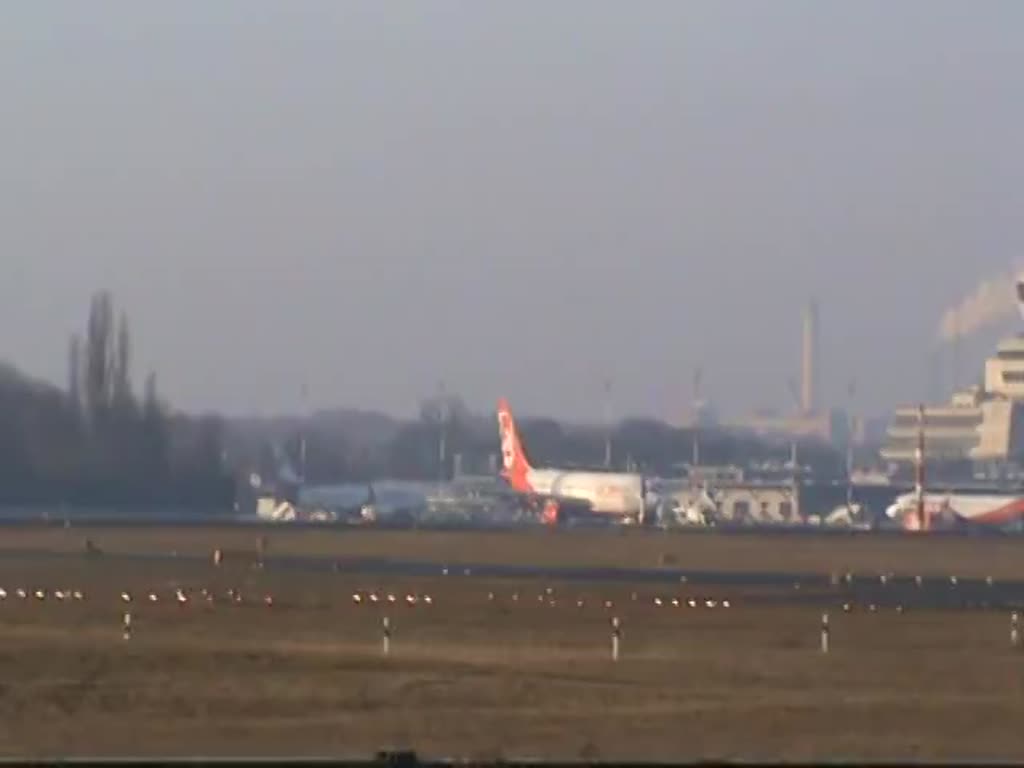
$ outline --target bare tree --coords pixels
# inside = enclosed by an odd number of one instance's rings
[[[72,410],[76,417],[80,414],[82,405],[81,378],[81,336],[75,332],[70,339],[68,365],[68,400]]]
[[[131,378],[131,338],[127,316],[122,312],[119,318],[116,349],[112,363],[112,402],[118,409],[125,410],[134,405]]]
[[[87,329],[85,359],[85,399],[88,416],[93,424],[99,421],[106,412],[111,401],[111,379],[113,348],[113,313],[111,296],[106,292],[100,292],[93,297],[90,309]]]

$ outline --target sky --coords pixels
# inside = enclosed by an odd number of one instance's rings
[[[37,376],[65,382],[68,335],[84,326],[90,293],[108,288],[133,322],[137,380],[153,368],[165,395],[178,407],[241,414],[348,405],[408,414],[441,383],[481,410],[506,395],[518,411],[575,419],[602,418],[608,378],[613,412],[679,419],[689,404],[694,369],[702,368],[705,394],[727,415],[790,403],[786,381],[798,376],[802,306],[813,296],[820,305],[821,400],[840,406],[854,377],[856,409],[875,413],[935,389],[927,377],[941,314],[981,281],[1021,263],[1024,217],[1024,2],[919,0],[801,1],[561,0],[380,2],[223,0],[147,3],[95,0],[89,3],[6,3],[0,15],[0,356]],[[963,364],[978,367],[989,339],[963,344]]]

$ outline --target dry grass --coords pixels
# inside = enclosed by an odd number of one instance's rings
[[[717,534],[713,532],[603,531],[400,531],[324,528],[318,529],[187,528],[24,528],[5,528],[0,536],[0,550],[39,549],[57,551],[82,551],[87,537],[106,552],[208,555],[218,546],[230,557],[236,554],[251,560],[261,536],[265,537],[268,555],[322,556],[340,559],[366,557],[424,560],[450,564],[481,563],[655,568],[670,564],[674,568],[701,570],[810,572],[823,574],[848,571],[860,573],[947,574],[1005,579],[1024,577],[1024,537],[990,538],[852,535],[797,535]]]
[[[731,609],[656,608],[652,598],[717,597],[679,587],[496,581],[452,576],[411,580],[263,570],[228,562],[223,568],[184,562],[136,563],[99,557],[44,561],[8,557],[0,562],[0,583],[6,590],[80,588],[87,598],[82,603],[10,599],[0,602],[0,752],[10,755],[97,754],[334,754],[364,756],[379,748],[415,747],[421,754],[476,757],[537,756],[569,758],[826,757],[1021,758],[1024,740],[1016,726],[1024,701],[1023,657],[1009,648],[1007,615],[981,612],[832,612],[832,654],[818,653],[819,608],[756,605],[748,591],[731,590]],[[354,591],[432,596],[433,605],[356,606],[350,597]],[[610,663],[608,619],[613,612],[624,620],[623,659]],[[180,606],[168,601],[178,587],[213,590],[219,600]],[[132,590],[134,637],[125,643],[120,632],[123,589]],[[380,654],[380,618],[387,611],[395,626],[391,658]],[[239,588],[248,600],[239,606],[222,598],[228,587]],[[357,535],[352,543],[380,542],[393,537]],[[163,599],[155,605],[144,599],[151,589]],[[271,545],[281,547],[295,540],[284,534]],[[769,550],[788,540],[768,540],[761,545]],[[275,599],[271,608],[260,601],[269,592]],[[432,538],[427,548],[451,546]]]

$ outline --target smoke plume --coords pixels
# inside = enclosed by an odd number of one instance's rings
[[[1007,275],[998,278],[981,282],[972,293],[963,299],[958,305],[948,308],[943,315],[939,330],[940,341],[949,342],[969,336],[983,329],[997,324],[1014,315],[1017,310],[1014,275]]]

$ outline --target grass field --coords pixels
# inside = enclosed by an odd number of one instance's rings
[[[255,568],[241,553],[253,550],[254,532],[69,531],[5,532],[5,549],[80,548],[84,534],[108,551],[206,551],[218,545],[231,554],[220,568],[190,561],[141,561],[72,555],[51,561],[9,553],[0,560],[0,629],[0,752],[10,755],[99,754],[332,754],[362,757],[382,748],[414,747],[421,755],[466,757],[643,758],[751,757],[805,759],[828,757],[997,759],[1024,757],[1024,738],[1016,726],[1024,705],[1024,655],[1011,649],[1006,612],[855,610],[830,609],[832,651],[819,652],[820,606],[761,604],[755,588],[699,590],[689,585],[563,584],[534,579],[486,580],[463,576],[402,578]],[[267,550],[343,555],[383,554],[450,561],[509,556],[506,547],[538,562],[561,551],[580,563],[625,541],[618,563],[649,565],[669,545],[685,556],[709,558],[708,550],[744,552],[744,568],[791,562],[779,549],[797,547],[806,567],[902,570],[890,553],[923,564],[927,541],[895,539],[871,540],[720,537],[565,536],[467,534],[414,536],[396,533],[271,533]],[[963,575],[987,561],[994,571],[1013,543],[934,541]],[[622,659],[610,662],[610,616],[622,617]],[[381,618],[387,613],[393,625],[391,656],[381,654]],[[84,599],[56,601],[55,590],[81,590]],[[132,611],[132,638],[122,639],[122,613]],[[833,559],[812,545],[848,547]],[[18,589],[45,592],[45,599],[15,597]],[[687,608],[688,601],[716,600],[715,608]],[[174,597],[179,587],[190,597],[183,606]],[[242,593],[241,605],[227,596],[228,588]]]
[[[331,528],[234,528],[7,528],[0,530],[0,551],[35,549],[70,552],[81,551],[86,537],[106,552],[208,555],[216,548],[250,557],[257,550],[259,537],[265,537],[267,555],[324,556],[339,558],[383,557],[448,563],[523,563],[541,566],[602,566],[626,568],[654,568],[667,565],[694,570],[806,572],[824,574],[845,572],[967,576],[1024,579],[1024,537],[997,537],[985,538],[876,535],[865,533],[845,535],[798,535],[718,534],[711,532],[663,532],[642,530],[598,531],[407,531]]]

